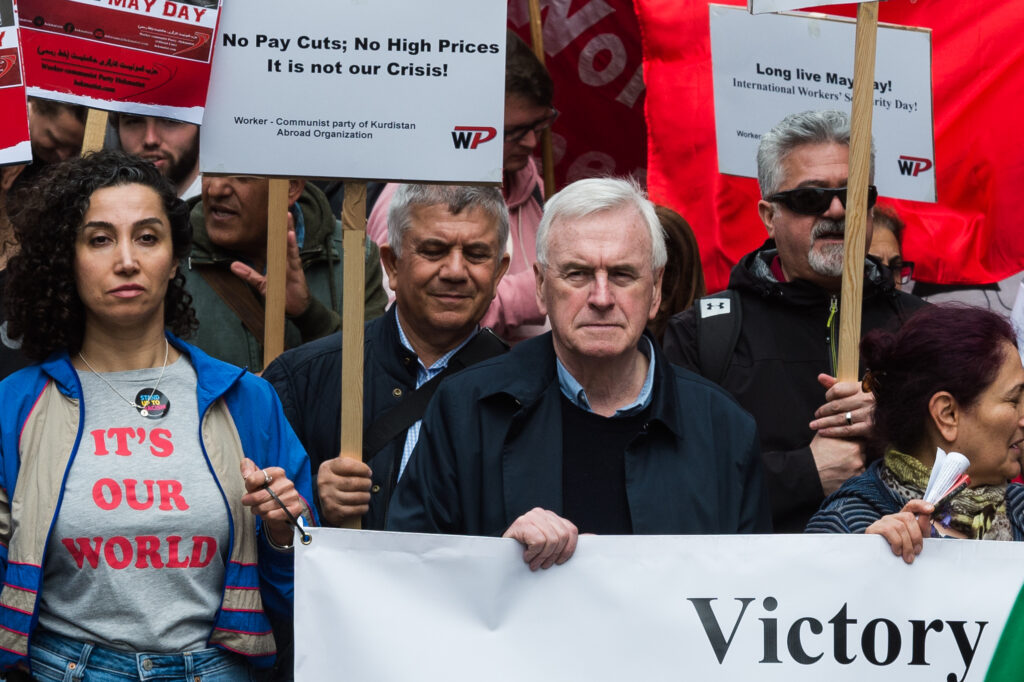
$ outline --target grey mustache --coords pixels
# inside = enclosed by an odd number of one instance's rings
[[[845,235],[845,221],[821,220],[815,224],[812,230],[811,236],[813,240],[830,233],[837,233]]]

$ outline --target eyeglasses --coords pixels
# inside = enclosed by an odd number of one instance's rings
[[[833,188],[809,187],[803,187],[777,193],[767,198],[768,201],[781,203],[793,212],[806,215],[820,215],[828,210],[834,197],[838,197],[844,209],[846,208],[847,194],[847,187]],[[872,208],[877,200],[877,188],[873,185],[868,185],[868,209]]]
[[[895,281],[901,284],[907,284],[912,280],[915,264],[910,261],[905,261],[898,257],[891,260],[888,266],[893,273]]]
[[[542,119],[522,125],[504,129],[504,142],[516,143],[520,142],[528,133],[533,132],[538,135],[544,130],[548,129],[555,121],[558,117],[560,112],[557,109],[551,108],[549,113]]]

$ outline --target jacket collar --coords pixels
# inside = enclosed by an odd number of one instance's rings
[[[396,304],[389,307],[383,316],[369,322],[366,326],[366,344],[374,346],[379,360],[389,374],[396,376],[408,376],[411,383],[415,385],[417,357],[402,344],[398,333]]]
[[[783,297],[790,303],[817,304],[832,297],[830,292],[810,282],[803,280],[794,280],[787,282],[779,282],[771,272],[771,262],[778,254],[776,243],[769,238],[760,248],[744,256],[732,270],[729,282],[729,289],[752,291],[764,297],[774,296]],[[884,276],[878,262],[869,256],[865,261],[864,294],[865,298],[880,295],[895,296],[896,290],[894,284],[889,277]]]
[[[524,409],[528,409],[544,397],[554,383],[555,387],[550,395],[561,396],[555,364],[556,357],[553,346],[551,332],[522,342],[515,346],[506,357],[511,367],[481,395],[482,400],[499,395],[506,395],[521,403]],[[678,430],[679,421],[676,417],[678,406],[675,371],[649,332],[643,333],[651,340],[655,359],[655,369],[650,411],[650,420],[659,422],[678,436],[683,436]]]

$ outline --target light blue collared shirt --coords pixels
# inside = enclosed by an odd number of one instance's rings
[[[417,356],[416,390],[445,370],[451,357],[470,341],[477,332],[478,326],[468,337],[457,346],[442,356],[429,367],[424,366],[423,362]],[[423,420],[418,420],[408,428],[398,475],[401,478],[417,442]],[[395,318],[397,324],[400,342],[407,349],[415,354],[415,351],[405,334],[396,312]]]
[[[617,410],[612,417],[626,417],[631,416],[647,408],[651,402],[654,376],[655,360],[652,343],[647,337],[643,337],[644,343],[639,344],[638,350],[649,359],[649,366],[645,381],[635,401],[628,405]],[[593,412],[583,387],[569,372],[556,357],[556,366],[561,392],[576,406],[589,412]]]

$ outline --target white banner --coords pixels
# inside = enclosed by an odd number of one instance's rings
[[[437,2],[411,2],[407,0],[246,0],[224,4],[210,90],[201,135],[201,171],[266,175],[495,183],[501,181],[504,99],[505,0],[441,0]]]
[[[296,679],[518,681],[526,680],[651,681],[820,680],[981,681],[1020,587],[1024,546],[1014,543],[926,540],[923,553],[908,567],[878,536],[581,536],[576,554],[565,565],[532,574],[523,562],[521,546],[513,540],[315,529],[311,546],[297,546],[295,603]]]
[[[768,15],[752,16],[741,8],[711,5],[710,22],[719,172],[756,178],[756,153],[760,137],[788,114],[809,110],[851,110],[854,61],[855,23],[850,20],[823,16]],[[876,148],[875,184],[882,196],[932,202],[936,201],[931,86],[931,34],[927,31],[880,25],[878,32],[874,92],[873,135]]]

